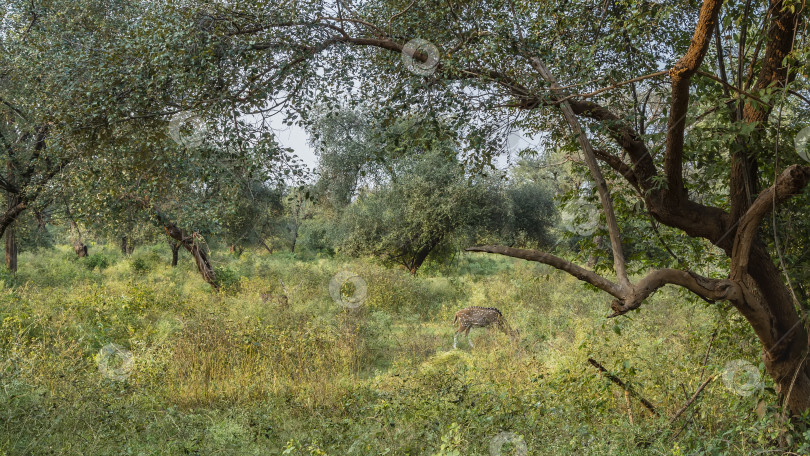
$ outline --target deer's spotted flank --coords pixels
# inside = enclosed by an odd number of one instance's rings
[[[460,333],[464,332],[471,347],[474,347],[469,337],[470,329],[474,327],[487,327],[494,324],[500,330],[514,339],[519,338],[519,331],[511,328],[498,308],[488,307],[471,306],[456,312],[454,320],[454,325],[458,325],[454,337],[453,349],[457,348],[457,338]]]

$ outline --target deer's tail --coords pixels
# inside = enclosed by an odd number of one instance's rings
[[[453,325],[457,325],[456,324],[458,320],[458,315],[456,315],[454,316]]]

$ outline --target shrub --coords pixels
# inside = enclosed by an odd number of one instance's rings
[[[111,258],[104,254],[92,254],[79,260],[90,270],[97,268],[101,271],[111,265],[113,262]]]
[[[240,274],[232,268],[228,266],[222,267],[215,267],[214,270],[217,282],[220,288],[227,293],[235,293],[239,291],[240,287]]]

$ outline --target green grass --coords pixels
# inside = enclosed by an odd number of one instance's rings
[[[169,267],[171,252],[165,245],[138,248],[131,257],[123,257],[111,246],[91,246],[91,257],[78,260],[67,247],[21,255],[18,276],[4,275],[0,297],[0,454],[152,455],[169,454],[490,455],[490,443],[504,431],[522,437],[530,454],[748,454],[769,448],[778,432],[771,407],[760,421],[754,410],[760,401],[774,402],[770,380],[763,378],[766,388],[750,396],[735,395],[719,380],[712,383],[683,419],[670,426],[667,418],[655,418],[633,399],[631,425],[623,391],[599,375],[586,361],[592,356],[651,401],[664,417],[672,415],[699,386],[709,336],[718,329],[704,377],[720,372],[725,362],[739,358],[758,364],[758,343],[737,315],[688,300],[674,289],[662,290],[628,318],[606,320],[609,298],[541,265],[484,255],[462,255],[450,266],[433,266],[417,277],[362,260],[245,252],[240,258],[214,251],[224,288],[215,294],[198,276],[187,254],[176,269]],[[497,306],[523,334],[518,343],[495,331],[473,329],[474,350],[461,338],[459,350],[452,350],[454,311],[469,305]],[[329,280],[340,270],[350,270],[364,280],[368,291],[363,305],[353,310],[339,305],[329,296]],[[113,379],[99,371],[99,351],[113,343],[132,353],[131,369],[110,358],[123,380]],[[500,454],[511,454],[508,443]]]

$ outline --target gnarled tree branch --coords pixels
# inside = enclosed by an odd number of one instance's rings
[[[489,245],[485,246],[468,247],[465,251],[492,253],[541,263],[549,265],[555,268],[566,272],[580,280],[584,281],[612,295],[617,298],[622,298],[624,294],[621,287],[617,284],[600,276],[594,272],[581,267],[571,262],[551,254],[537,250],[513,248],[504,246]]]
[[[732,255],[732,266],[731,277],[740,280],[747,271],[751,249],[756,237],[758,227],[763,217],[773,210],[775,204],[779,204],[801,192],[810,181],[810,167],[794,164],[783,171],[778,177],[774,185],[763,191],[759,195],[740,220],[735,237]]]

